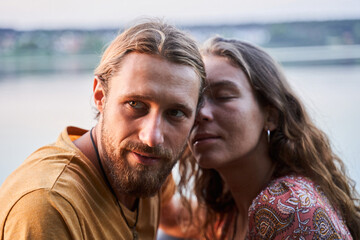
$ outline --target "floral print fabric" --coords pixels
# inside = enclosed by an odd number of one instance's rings
[[[249,227],[247,239],[280,239],[289,240],[298,239],[302,240],[313,239],[352,239],[348,229],[341,217],[335,210],[316,184],[309,179],[304,177],[291,175],[279,178],[271,182],[253,201],[249,209]]]

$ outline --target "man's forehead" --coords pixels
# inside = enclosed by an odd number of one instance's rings
[[[133,52],[128,54],[123,60],[117,71],[113,74],[112,79],[117,79],[121,80],[123,78],[130,77],[135,80],[142,77],[146,80],[152,81],[156,80],[161,81],[165,84],[169,83],[174,86],[179,85],[185,84],[190,85],[197,85],[202,81],[193,67],[188,65],[177,63],[172,62],[158,55],[153,55],[142,53]]]

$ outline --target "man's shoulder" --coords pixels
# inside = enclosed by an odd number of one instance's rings
[[[30,217],[48,219],[49,222],[54,221],[59,221],[63,218],[72,219],[71,221],[78,221],[77,211],[83,211],[86,206],[86,201],[91,201],[98,197],[103,197],[102,186],[96,173],[90,162],[85,160],[76,150],[72,151],[66,148],[62,148],[55,144],[42,147],[29,156],[5,181],[0,188],[0,227],[4,227],[5,222],[16,220],[24,216],[23,222],[33,222]],[[46,221],[35,220],[37,224],[46,226]],[[47,217],[43,218],[47,213],[52,214]],[[90,195],[93,199],[88,199]],[[69,214],[69,216],[64,215]]]
[[[55,145],[48,145],[39,149],[32,154],[5,180],[0,189],[0,197],[1,215],[10,210],[17,201],[28,194],[43,189],[50,191],[60,192],[62,188],[67,188],[75,191],[76,184],[70,179],[74,178],[70,175],[75,175],[75,172],[87,171],[82,165],[81,160],[75,153],[59,147]]]
[[[23,189],[26,191],[31,191],[40,188],[50,188],[62,173],[63,171],[76,156],[75,152],[70,152],[55,145],[48,145],[38,149],[27,158],[16,170],[12,172],[4,182],[0,189],[0,194],[3,192],[11,189],[11,191]]]
[[[57,238],[70,239],[69,229],[72,229],[72,235],[81,234],[79,220],[76,211],[69,202],[60,195],[50,189],[38,189],[27,193],[18,198],[7,211],[1,211],[0,226],[2,230],[0,235],[4,233],[4,238],[9,237],[13,239],[28,238],[28,237],[40,239],[52,239]],[[46,231],[51,226],[52,231]]]
[[[41,188],[34,190],[24,194],[15,201],[8,213],[8,215],[10,214],[14,217],[22,216],[26,218],[39,217],[44,219],[48,218],[46,216],[51,212],[50,208],[51,209],[56,212],[60,210],[59,206],[62,205],[62,206],[67,205],[71,210],[72,208],[71,204],[64,198],[62,196],[51,189]]]

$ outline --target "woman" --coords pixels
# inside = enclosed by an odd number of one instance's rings
[[[207,42],[203,50],[203,54],[207,75],[207,87],[204,93],[204,101],[189,139],[189,145],[196,162],[191,156],[181,161],[180,165],[181,179],[179,189],[183,195],[182,199],[192,216],[192,223],[199,223],[204,239],[360,239],[360,210],[356,193],[352,181],[344,175],[344,164],[332,151],[328,140],[324,133],[314,126],[299,100],[291,90],[280,68],[269,55],[259,48],[243,42],[215,37]],[[194,191],[200,208],[194,213],[190,209],[190,203],[186,200],[185,191],[192,176],[195,182]]]

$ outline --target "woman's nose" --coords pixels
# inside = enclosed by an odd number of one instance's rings
[[[198,112],[197,116],[196,117],[196,122],[198,122],[198,123],[202,121],[209,121],[213,120],[212,106],[210,102],[209,101],[205,99],[201,107]]]

